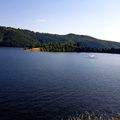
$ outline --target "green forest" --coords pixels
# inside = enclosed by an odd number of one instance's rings
[[[101,40],[90,36],[84,35],[78,35],[70,33],[70,34],[65,35],[61,35],[45,33],[41,33],[28,30],[16,28],[7,27],[3,26],[0,26],[0,46],[5,47],[16,47],[29,48],[40,47],[41,49],[41,51],[61,52],[95,52],[112,53],[120,53],[120,43],[111,41]]]

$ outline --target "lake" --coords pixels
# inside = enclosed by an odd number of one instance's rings
[[[71,114],[75,114],[79,112],[86,111],[104,111],[110,114],[116,112],[120,112],[120,55],[116,54],[89,53],[74,53],[40,52],[36,52],[24,51],[23,49],[15,48],[2,48],[1,46],[0,51],[0,120],[58,120],[63,117]],[[95,57],[91,59],[90,55],[95,55]]]

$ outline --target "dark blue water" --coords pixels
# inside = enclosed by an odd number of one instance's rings
[[[113,54],[77,53],[52,53],[42,52],[44,53],[38,52],[28,52],[21,49],[13,48],[0,48],[0,120],[56,120],[68,115],[83,111],[106,111],[107,113],[116,112],[120,112],[120,55]],[[95,54],[95,58],[90,58],[88,55]]]

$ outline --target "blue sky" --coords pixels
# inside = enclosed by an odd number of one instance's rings
[[[5,26],[9,26],[19,28],[27,29],[35,31],[43,32],[47,33],[62,34],[73,33],[78,34],[89,35],[97,38],[116,41],[120,41],[120,0],[0,0],[0,25]]]

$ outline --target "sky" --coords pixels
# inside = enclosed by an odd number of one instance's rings
[[[0,25],[2,26],[6,26],[18,28],[27,29],[34,31],[46,33],[60,34],[64,34],[73,33],[83,35],[88,35],[101,39],[106,40],[119,41],[120,43],[120,0],[0,0]]]

